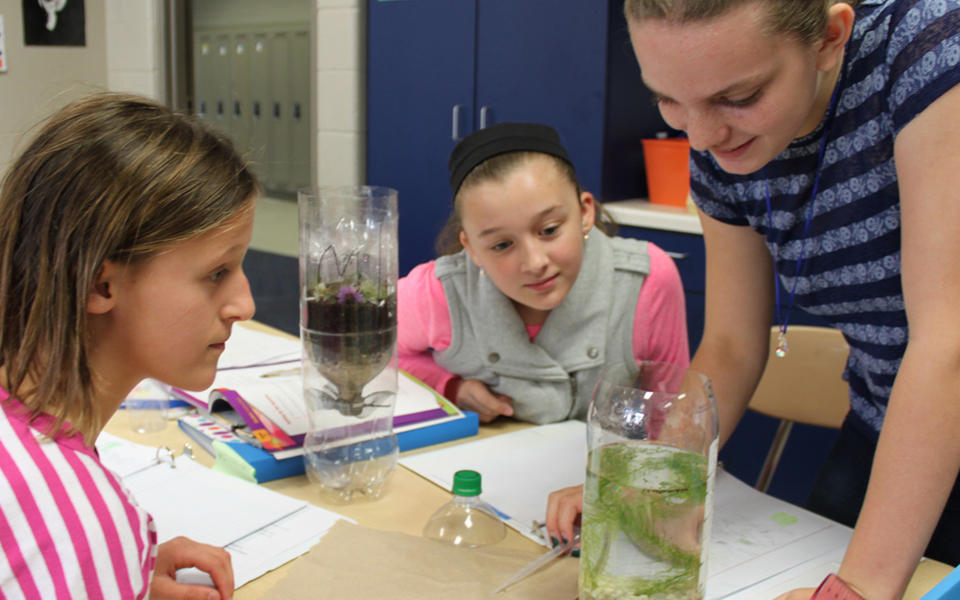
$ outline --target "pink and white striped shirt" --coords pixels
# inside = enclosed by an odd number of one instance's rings
[[[25,407],[0,388],[0,510],[0,599],[45,599],[78,598],[141,599],[147,596],[156,559],[157,546],[154,522],[148,513],[137,506],[118,478],[100,462],[95,450],[83,444],[82,435],[57,435],[52,440],[42,434],[54,421],[49,415],[42,415],[29,424]]]

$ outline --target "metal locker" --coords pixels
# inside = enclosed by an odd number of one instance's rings
[[[290,95],[290,45],[289,35],[285,32],[278,32],[273,35],[269,46],[271,105],[271,123],[267,153],[270,166],[269,186],[284,190],[290,179],[291,146],[290,141],[291,108]]]
[[[195,99],[194,110],[198,117],[206,121],[211,121],[211,108],[214,104],[216,95],[215,84],[212,75],[214,68],[213,62],[215,50],[215,43],[212,35],[204,33],[195,34],[194,51],[195,83],[194,81]]]
[[[270,115],[269,62],[267,51],[269,42],[267,33],[256,33],[251,36],[253,45],[250,54],[250,68],[249,85],[251,102],[250,111],[250,153],[248,158],[252,163],[255,171],[262,180],[265,187],[270,167],[267,160],[267,149],[269,142],[269,129],[272,123]]]
[[[310,41],[307,25],[267,28],[238,27],[194,32],[195,75],[195,110],[199,116],[230,137],[248,160],[268,192],[291,196],[298,188],[310,185],[312,118],[310,100]]]
[[[309,86],[311,80],[309,62],[309,33],[305,31],[296,31],[291,33],[291,118],[290,125],[291,129],[290,142],[291,169],[287,189],[292,192],[301,187],[309,186],[311,182],[310,169],[310,138],[312,130],[312,112],[309,100]]]
[[[248,155],[251,143],[250,128],[250,46],[249,35],[242,33],[232,34],[230,46],[232,53],[230,67],[230,78],[228,118],[234,142],[243,155]]]
[[[231,40],[229,34],[218,34],[213,37],[213,58],[211,62],[212,72],[208,74],[212,82],[214,93],[209,111],[208,119],[212,121],[218,129],[235,140],[231,120],[229,119],[230,85]]]

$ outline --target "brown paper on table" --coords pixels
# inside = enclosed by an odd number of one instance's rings
[[[326,600],[389,599],[488,600],[495,589],[521,568],[536,558],[539,554],[494,546],[469,549],[455,547],[432,540],[396,532],[385,532],[362,527],[340,520],[312,549],[293,564],[288,575],[270,590],[263,598],[289,600],[322,598]],[[532,575],[501,592],[495,598],[505,600],[538,599],[574,599],[577,595],[578,559],[562,557],[545,566]]]

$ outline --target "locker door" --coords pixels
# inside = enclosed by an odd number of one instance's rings
[[[270,90],[268,48],[269,41],[267,33],[258,33],[251,36],[252,47],[250,53],[250,151],[249,159],[252,163],[254,170],[265,186],[270,176],[270,167],[267,157],[267,146],[269,142],[269,129],[271,122],[271,97]]]
[[[270,125],[267,150],[270,175],[268,182],[268,187],[283,190],[290,179],[290,135],[291,113],[290,88],[290,44],[289,35],[285,32],[277,32],[270,37],[269,51],[271,104]]]
[[[291,71],[294,75],[291,82],[291,133],[290,137],[291,149],[291,163],[290,178],[285,189],[294,193],[298,188],[307,186],[311,184],[310,159],[310,138],[312,126],[309,86],[311,80],[309,62],[309,33],[305,31],[291,32]]]
[[[230,76],[232,83],[229,90],[230,98],[228,109],[230,126],[235,144],[242,154],[248,156],[250,145],[250,38],[246,33],[237,33],[232,36],[230,48],[232,52],[231,69]]]
[[[194,85],[195,95],[195,104],[194,109],[197,116],[206,121],[211,121],[216,94],[213,73],[215,69],[214,58],[216,46],[212,35],[204,33],[197,33],[194,37],[194,46],[193,53],[195,57]]]
[[[232,42],[228,34],[221,33],[213,36],[213,57],[211,61],[212,72],[210,76],[214,93],[210,109],[210,120],[218,129],[234,139],[234,133],[229,115],[229,108],[231,96],[230,85]]]

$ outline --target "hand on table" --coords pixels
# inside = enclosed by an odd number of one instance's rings
[[[579,522],[583,506],[583,485],[578,485],[555,491],[549,494],[546,521],[546,526],[550,536],[561,541],[573,539],[574,533],[574,525]]]
[[[514,414],[512,406],[513,399],[508,396],[491,392],[485,383],[474,379],[464,379],[460,384],[456,396],[456,403],[459,408],[476,412],[481,423],[488,423],[500,416],[510,416]]]
[[[157,560],[151,585],[150,596],[151,600],[227,600],[232,597],[234,589],[234,580],[230,556],[228,552],[222,548],[200,543],[181,536],[170,540],[158,546]],[[210,575],[216,589],[200,585],[183,584],[176,581],[176,571],[180,569],[194,567]]]

